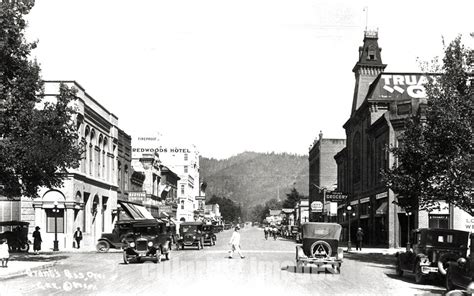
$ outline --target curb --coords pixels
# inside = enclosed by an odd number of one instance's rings
[[[0,280],[5,280],[20,277],[25,276],[29,273],[28,272],[46,269],[48,269],[56,265],[57,263],[58,262],[53,262],[51,263],[46,263],[42,265],[30,268],[28,268],[15,272],[6,275],[0,276]]]

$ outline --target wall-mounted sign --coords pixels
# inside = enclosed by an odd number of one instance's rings
[[[333,191],[328,191],[326,194],[326,199],[327,201],[338,202],[344,202],[347,198],[347,194],[341,193],[343,192]]]
[[[311,211],[314,212],[322,212],[323,204],[322,202],[318,201],[313,201],[311,204]]]

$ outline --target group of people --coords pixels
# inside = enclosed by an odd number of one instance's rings
[[[278,229],[276,227],[272,227],[266,226],[264,228],[264,234],[266,241],[270,235],[271,236],[274,238],[275,241],[277,239]]]
[[[0,259],[2,263],[2,267],[8,267],[8,263],[10,255],[9,250],[8,239],[3,237],[0,241]],[[39,226],[36,226],[34,231],[32,235],[33,239],[33,248],[34,254],[38,254],[41,249],[42,239]],[[75,247],[79,249],[80,247],[80,243],[82,239],[82,232],[78,226],[73,236],[75,243]]]

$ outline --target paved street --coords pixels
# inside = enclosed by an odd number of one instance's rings
[[[254,295],[261,292],[270,295],[413,295],[442,294],[444,290],[442,286],[426,285],[416,285],[412,276],[398,277],[394,275],[393,257],[380,254],[347,254],[341,269],[341,274],[295,273],[295,243],[281,238],[276,241],[264,239],[262,230],[255,227],[246,227],[241,230],[242,246],[246,259],[241,259],[236,256],[232,259],[227,258],[227,244],[232,231],[226,231],[218,234],[217,246],[211,247],[206,246],[203,250],[195,250],[173,251],[171,260],[155,264],[151,262],[124,265],[121,252],[112,252],[104,254],[92,253],[65,253],[58,261],[55,266],[43,271],[35,271],[27,276],[6,280],[0,283],[0,295],[107,295],[111,294],[128,295],[204,295]]]

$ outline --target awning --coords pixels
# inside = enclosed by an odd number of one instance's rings
[[[385,215],[387,210],[388,204],[386,201],[384,202],[378,207],[376,211],[376,215]]]

